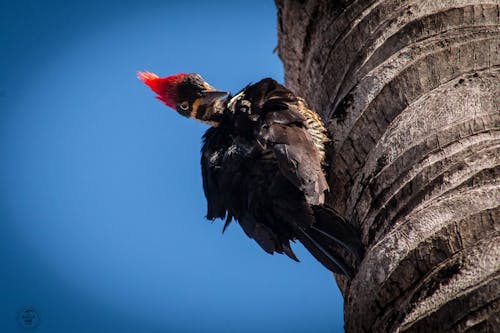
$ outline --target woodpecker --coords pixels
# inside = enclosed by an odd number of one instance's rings
[[[325,143],[329,141],[326,130],[318,114],[307,107],[305,101],[271,78],[267,78],[246,87],[233,97],[226,92],[215,89],[198,74],[178,74],[162,78],[150,72],[138,72],[138,77],[156,94],[158,99],[181,115],[206,123],[211,127],[204,133],[201,154],[201,165],[204,191],[207,202],[207,220],[225,219],[223,233],[232,220],[236,220],[246,234],[257,242],[264,251],[271,254],[277,252],[299,261],[290,246],[290,241],[299,240],[312,255],[330,271],[353,278],[354,269],[341,254],[338,248],[345,248],[357,262],[364,255],[358,232],[333,209],[325,204],[325,193],[328,189],[325,173]]]

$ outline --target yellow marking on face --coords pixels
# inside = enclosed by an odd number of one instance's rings
[[[192,110],[190,114],[190,118],[196,119],[196,116],[199,105],[201,102],[201,98],[199,98],[195,100],[192,105]]]

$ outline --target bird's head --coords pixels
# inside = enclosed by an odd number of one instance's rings
[[[201,121],[209,124],[213,126],[217,124],[218,117],[222,112],[222,104],[219,99],[229,94],[226,92],[217,90],[211,86],[198,74],[186,74],[182,73],[162,78],[153,73],[147,72],[138,72],[138,78],[157,94],[156,98],[175,110],[183,116]]]

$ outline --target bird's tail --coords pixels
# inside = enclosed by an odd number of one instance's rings
[[[354,273],[354,268],[344,260],[337,250],[339,245],[349,251],[355,258],[357,262],[362,259],[364,251],[363,246],[360,240],[359,233],[334,210],[331,207],[324,206],[313,206],[315,219],[315,223],[309,227],[304,228],[298,227],[296,234],[298,239],[314,257],[332,272],[346,275],[351,280]]]

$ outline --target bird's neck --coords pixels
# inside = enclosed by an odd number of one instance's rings
[[[222,118],[224,111],[225,106],[222,101],[217,100],[212,105],[202,106],[205,110],[198,110],[201,111],[197,115],[196,119],[209,125],[209,126],[216,127],[220,122]]]

